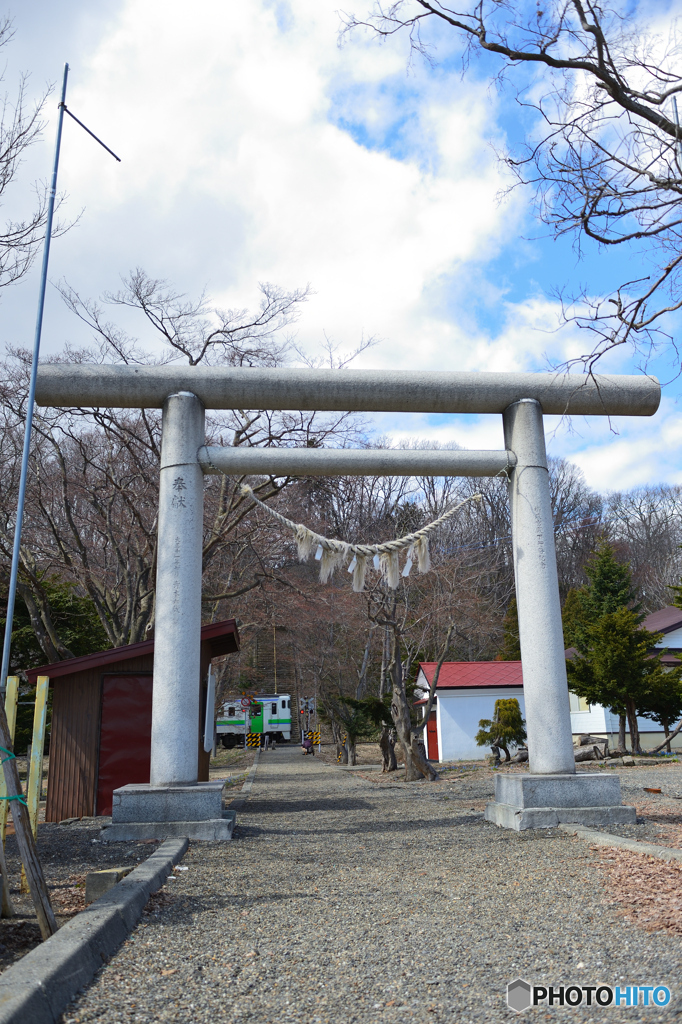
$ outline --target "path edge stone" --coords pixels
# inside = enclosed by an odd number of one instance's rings
[[[154,853],[105,894],[80,912],[53,936],[31,951],[0,975],[0,1024],[57,1024],[64,1009],[84,987],[91,982],[97,972],[128,936],[139,920],[149,897],[163,885],[172,869],[183,857],[189,846],[188,838],[171,838],[162,843]]]
[[[575,835],[579,838],[597,845],[627,849],[633,852],[669,861],[682,861],[682,849],[661,846],[578,826],[570,824],[560,824],[556,826],[561,830]]]
[[[253,766],[248,771],[246,779],[238,796],[228,803],[227,808],[233,811],[240,810],[249,798],[252,787],[258,767],[260,754],[261,752],[260,747],[256,749]]]

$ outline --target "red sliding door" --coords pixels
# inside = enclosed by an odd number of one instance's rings
[[[111,815],[113,789],[132,783],[148,783],[150,775],[151,716],[152,702],[152,674],[112,674],[102,676],[101,718],[97,799],[97,815]]]

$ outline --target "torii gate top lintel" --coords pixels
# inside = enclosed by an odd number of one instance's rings
[[[36,399],[40,406],[68,407],[161,408],[170,394],[188,390],[198,397],[205,409],[243,408],[436,413],[501,413],[516,401],[527,397],[539,401],[544,414],[651,416],[657,411],[662,393],[657,378],[645,375],[587,375],[583,374],[322,369],[169,365],[165,366],[49,363],[38,367]]]

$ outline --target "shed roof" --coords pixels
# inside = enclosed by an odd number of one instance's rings
[[[436,690],[479,687],[523,687],[522,665],[521,661],[482,661],[480,662],[444,662],[441,667]],[[437,664],[436,662],[420,663],[420,668],[430,686],[433,679]]]
[[[37,676],[48,676],[52,679],[89,670],[154,653],[154,638],[134,644],[112,648],[92,654],[65,660],[56,663],[27,670],[26,674],[30,682],[35,683]],[[211,659],[238,651],[240,642],[236,622],[233,618],[201,626],[201,644],[207,646]]]

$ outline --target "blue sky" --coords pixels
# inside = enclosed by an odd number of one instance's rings
[[[6,87],[12,91],[19,69],[31,72],[31,90],[59,81],[65,59],[72,65],[68,105],[124,159],[118,166],[73,124],[66,125],[60,186],[66,191],[65,217],[83,212],[77,227],[54,243],[50,278],[65,279],[87,297],[116,288],[120,275],[137,265],[193,295],[205,288],[218,304],[242,307],[254,302],[259,279],[294,287],[310,282],[314,292],[298,325],[298,342],[313,353],[326,334],[348,350],[365,334],[382,340],[358,361],[360,366],[444,369],[540,370],[586,346],[574,331],[556,332],[558,311],[553,289],[585,282],[593,289],[608,288],[635,257],[587,250],[579,263],[568,240],[555,243],[533,218],[529,194],[517,191],[501,203],[497,196],[508,180],[493,151],[526,130],[512,97],[491,87],[483,62],[461,78],[451,37],[442,35],[435,69],[416,61],[409,69],[405,38],[382,45],[362,33],[337,46],[337,0],[252,1],[242,6],[202,0],[189,8],[175,0],[23,1],[11,8],[17,36],[6,53]],[[576,422],[573,431],[549,422],[550,450],[578,462],[595,488],[620,489],[648,483],[682,483],[680,384],[666,385],[661,412],[651,420]],[[477,447],[501,447],[501,425],[496,417],[404,417],[376,417],[376,429],[398,439],[419,436]],[[1,297],[0,342],[29,345],[32,339],[37,281],[35,273]],[[56,111],[52,98],[45,138],[26,162],[4,212],[14,216],[30,203],[32,181],[49,173]],[[50,289],[44,337],[46,353],[89,339]],[[619,355],[605,369],[634,373],[637,364]],[[661,27],[671,21],[675,8],[656,8]],[[664,379],[673,376],[663,357],[653,366]],[[353,0],[352,8],[363,14],[367,0]],[[151,347],[156,342],[143,331],[141,341]]]

